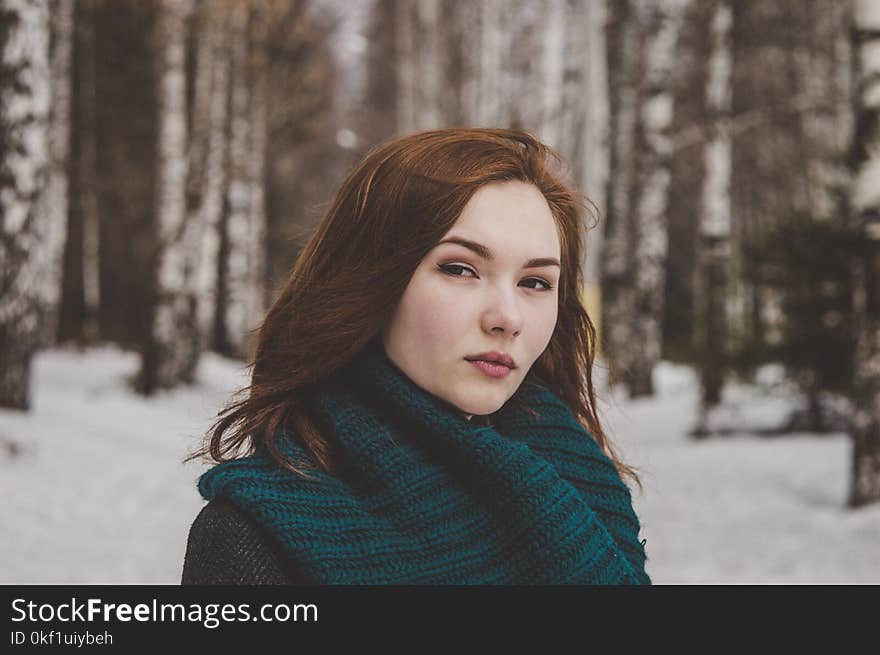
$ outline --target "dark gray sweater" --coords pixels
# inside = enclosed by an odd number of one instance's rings
[[[207,503],[196,517],[190,529],[182,574],[181,585],[308,585],[312,584],[298,571],[269,534],[248,515],[226,499],[216,498]]]

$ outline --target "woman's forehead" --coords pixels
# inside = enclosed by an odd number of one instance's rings
[[[530,257],[558,257],[560,247],[557,223],[543,195],[535,186],[519,182],[492,183],[480,188],[470,200],[455,223],[442,240],[458,238],[480,244],[495,252],[520,252]]]

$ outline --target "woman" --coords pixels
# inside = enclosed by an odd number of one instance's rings
[[[411,135],[376,147],[350,174],[296,262],[289,281],[261,326],[248,396],[225,409],[200,454],[218,463],[198,480],[200,493],[209,501],[191,527],[183,573],[183,584],[636,584],[649,583],[637,519],[622,475],[639,482],[633,470],[618,459],[600,426],[591,375],[596,333],[580,301],[582,249],[586,231],[580,196],[559,179],[557,154],[525,132],[499,129],[445,129]]]

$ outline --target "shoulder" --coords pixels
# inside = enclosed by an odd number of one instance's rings
[[[223,498],[214,498],[205,505],[193,521],[189,533],[181,581],[182,585],[212,585],[305,584],[273,539],[253,518],[230,501]]]

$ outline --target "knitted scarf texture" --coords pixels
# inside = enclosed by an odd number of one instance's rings
[[[417,386],[389,360],[381,346],[371,345],[318,387],[308,406],[320,430],[335,443],[342,464],[332,475],[315,468],[309,480],[276,464],[261,448],[252,456],[220,464],[202,474],[198,486],[204,499],[224,496],[246,511],[279,542],[298,570],[321,585],[483,585],[650,584],[644,547],[629,491],[612,463],[563,402],[531,374],[486,426],[469,422],[458,409]],[[297,461],[309,461],[305,449],[291,433],[281,432],[276,439],[280,450]],[[533,417],[524,407],[531,407],[539,414]]]

